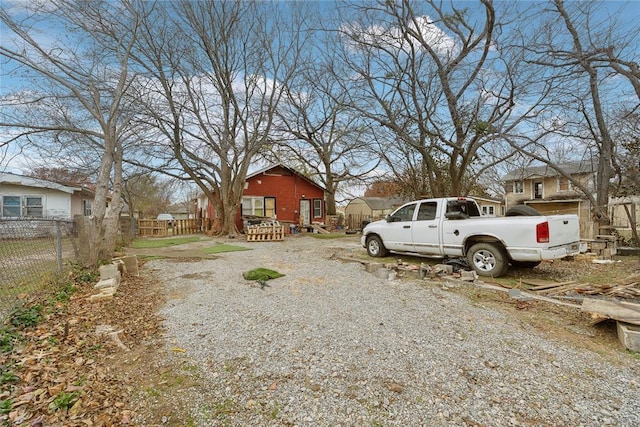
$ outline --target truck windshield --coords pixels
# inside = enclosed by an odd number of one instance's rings
[[[474,217],[481,216],[478,208],[476,203],[470,200],[451,200],[447,202],[447,213],[454,212],[459,212],[464,214],[470,217]]]

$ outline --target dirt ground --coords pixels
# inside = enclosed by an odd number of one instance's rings
[[[178,392],[185,388],[185,376],[180,374],[182,367],[172,365],[161,358],[165,351],[161,321],[157,313],[167,297],[162,288],[145,270],[144,259],[151,256],[172,258],[174,262],[196,262],[203,258],[212,259],[213,255],[206,256],[198,249],[210,242],[161,249],[137,250],[142,268],[140,277],[125,277],[114,299],[92,303],[87,297],[95,292],[90,283],[85,284],[65,303],[52,303],[46,310],[42,321],[38,326],[21,329],[22,337],[12,352],[0,354],[2,370],[2,387],[0,394],[0,421],[8,425],[51,426],[106,426],[139,425],[139,419],[152,420],[144,425],[173,425],[170,420],[187,419],[188,407],[187,397]],[[498,310],[518,319],[523,328],[530,328],[562,342],[597,352],[603,356],[626,351],[616,337],[615,322],[607,321],[596,324],[580,310],[537,301],[521,301],[509,297],[507,293],[487,290],[473,285],[440,279],[426,282],[423,286],[439,286],[449,291],[465,294],[473,304]],[[640,259],[627,257],[608,270],[582,262],[560,262],[544,264],[533,270],[511,272],[501,281],[511,287],[525,275],[562,281],[579,279],[604,280],[602,276],[617,280],[638,271]],[[120,339],[120,343],[106,335],[97,335],[95,330],[109,325]]]

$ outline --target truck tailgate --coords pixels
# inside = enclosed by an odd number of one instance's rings
[[[547,217],[549,225],[549,230],[550,238],[549,247],[551,247],[579,241],[579,223],[577,215],[552,215]]]

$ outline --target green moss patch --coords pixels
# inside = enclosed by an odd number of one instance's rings
[[[247,280],[265,281],[281,277],[285,275],[276,271],[264,268],[258,268],[243,273],[243,277]]]

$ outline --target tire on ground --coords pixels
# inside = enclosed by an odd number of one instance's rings
[[[467,261],[470,267],[474,269],[479,276],[490,277],[498,277],[504,274],[508,267],[508,261],[507,256],[503,249],[497,244],[481,242],[473,245],[467,253]]]
[[[509,217],[514,216],[540,216],[540,213],[534,208],[530,206],[526,205],[516,205],[506,211],[505,216]]]
[[[367,238],[366,243],[366,247],[368,255],[372,257],[383,257],[387,255],[388,251],[382,242],[381,238],[379,236],[375,235]]]

